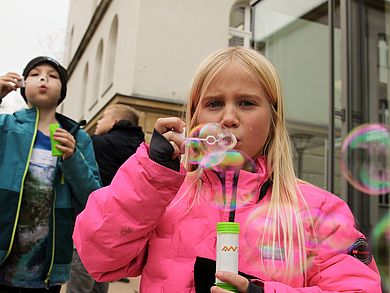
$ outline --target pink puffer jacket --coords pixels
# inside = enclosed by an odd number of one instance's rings
[[[216,222],[229,220],[229,212],[220,207],[218,202],[207,200],[211,195],[222,194],[221,180],[213,171],[206,171],[202,176],[203,185],[199,201],[192,203],[188,196],[181,197],[188,189],[188,184],[184,181],[186,173],[183,168],[180,173],[166,168],[149,159],[147,145],[143,144],[137,151],[118,171],[111,185],[97,190],[90,195],[86,208],[77,218],[73,239],[82,261],[90,274],[98,281],[116,280],[126,276],[141,276],[141,292],[195,292],[194,281],[194,264],[197,256],[215,260]],[[266,258],[275,253],[275,266],[281,266],[280,248],[275,250],[263,247],[262,253],[253,248],[262,238],[261,218],[265,218],[265,210],[271,195],[271,187],[259,202],[258,193],[253,197],[248,197],[252,190],[259,190],[267,178],[264,160],[258,159],[259,173],[240,172],[238,179],[228,173],[225,180],[227,207],[233,193],[237,192],[237,208],[235,214],[235,221],[240,223],[241,229],[240,238],[239,271],[264,281],[265,293],[284,292],[296,293],[301,292],[381,292],[379,275],[374,259],[367,264],[348,254],[348,248],[364,236],[354,228],[354,219],[347,205],[337,197],[325,191],[308,184],[300,184],[300,188],[310,209],[317,235],[317,241],[311,239],[313,229],[305,222],[305,228],[308,239],[306,244],[308,264],[306,286],[303,274],[298,273],[288,282],[279,282],[278,270],[273,274],[263,270],[260,264],[260,254],[266,263],[271,261]],[[303,218],[307,223],[307,217],[303,214]]]

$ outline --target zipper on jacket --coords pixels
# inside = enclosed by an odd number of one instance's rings
[[[4,258],[2,263],[6,260],[10,253],[12,248],[15,236],[18,221],[19,217],[20,210],[22,198],[24,183],[25,179],[28,169],[32,153],[33,147],[35,143],[38,126],[39,116],[39,110],[40,109],[36,108],[36,118],[33,137],[30,147],[29,153],[28,156],[27,161],[23,175],[20,188],[18,205],[12,233],[10,244],[6,255]]]
[[[236,208],[237,194],[237,187],[238,183],[239,171],[234,171],[233,176],[233,180],[231,188],[231,192],[230,205],[228,209],[229,211],[228,221],[230,222],[234,222]],[[222,188],[222,193],[224,208],[227,209],[227,190],[226,186],[227,182],[226,178],[227,176],[226,171],[221,171],[223,172],[217,173],[218,177],[220,180]]]
[[[226,204],[227,200],[226,195],[226,172],[223,171],[222,173],[218,173],[220,181],[221,181],[222,188],[223,204],[224,208],[226,208]]]
[[[237,194],[238,180],[240,172],[238,171],[234,171],[233,175],[233,179],[231,193],[231,197],[229,211],[229,222],[234,222],[236,209],[237,207]],[[226,171],[223,171],[219,173],[216,173],[218,177],[220,180],[222,187],[222,192],[224,208],[226,209],[227,200],[226,175]],[[259,196],[257,203],[265,196],[268,190],[272,185],[273,183],[272,181],[269,177],[266,182],[263,183],[260,189]]]
[[[52,237],[52,247],[50,264],[49,269],[47,273],[46,277],[44,281],[45,284],[47,289],[49,288],[50,278],[50,277],[52,270],[54,261],[55,247],[55,240],[56,228],[55,230],[56,225],[55,210],[56,192],[55,188],[54,187],[53,192],[54,196],[53,197],[52,211],[53,221],[52,226],[53,224]]]
[[[55,175],[53,183],[53,191],[52,212],[52,219],[53,217],[52,224],[52,239],[51,256],[49,268],[44,281],[45,287],[47,289],[49,289],[50,285],[50,279],[53,266],[54,262],[55,252],[55,246],[56,224],[55,209],[56,195],[55,182],[57,175],[58,177],[58,173],[57,172]],[[60,184],[65,184],[65,178],[64,174],[60,171]],[[57,159],[56,166],[56,173],[58,170],[59,170],[58,165],[58,161]]]
[[[229,222],[234,222],[235,216],[237,196],[237,189],[238,183],[239,171],[234,171],[232,188],[232,192],[230,206],[229,218]]]

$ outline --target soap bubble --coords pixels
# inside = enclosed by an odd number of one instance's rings
[[[232,134],[228,128],[224,127],[218,123],[213,122],[213,123],[202,124],[197,126],[190,132],[188,137],[185,139],[184,144],[188,152],[188,161],[192,164],[199,164],[203,159],[207,155],[214,152],[221,152],[235,148],[237,141],[236,137]],[[216,159],[215,155],[214,157],[210,157],[210,159]]]
[[[232,197],[232,201],[228,200],[226,203],[226,196],[225,192],[227,189],[231,193],[231,186],[226,186],[226,182],[222,178],[234,178],[239,172],[244,171],[252,173],[256,173],[256,164],[252,159],[244,153],[234,149],[237,143],[236,137],[231,133],[229,129],[216,122],[199,125],[190,131],[189,136],[185,139],[184,144],[187,155],[187,159],[189,163],[195,165],[204,170],[211,170],[216,172],[222,181],[223,188],[211,192],[207,192],[209,201],[219,209],[226,209],[228,204],[230,209],[240,208],[248,204],[258,192],[258,190],[247,190],[244,188],[239,189],[236,195],[229,194],[228,198]]]
[[[343,175],[353,187],[362,192],[372,195],[377,195],[390,192],[390,133],[388,125],[378,124],[364,124],[352,130],[344,139],[341,149],[340,167]]]

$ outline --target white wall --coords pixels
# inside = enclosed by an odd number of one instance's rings
[[[67,47],[69,51],[65,55],[65,64],[67,65],[76,51],[86,31],[94,13],[96,8],[100,1],[94,0],[71,0],[69,8],[68,24],[67,33]],[[71,31],[73,27],[73,34],[71,37]]]
[[[173,0],[165,1],[143,0],[141,3],[139,30],[137,42],[137,49],[135,73],[134,93],[142,95],[173,99],[185,99],[189,85],[195,70],[204,57],[215,50],[228,45],[229,14],[233,0],[196,0]]]
[[[197,67],[206,56],[217,49],[227,46],[230,10],[235,0],[166,0],[162,1],[148,0],[115,0],[111,4],[71,77],[68,83],[69,92],[63,108],[63,113],[77,119],[83,118],[88,120],[92,119],[107,102],[117,93],[128,95],[136,95],[168,100],[185,100],[192,77]],[[87,94],[92,92],[90,79],[93,75],[95,55],[100,39],[104,42],[102,72],[104,72],[110,26],[116,14],[118,15],[118,33],[117,54],[112,87],[107,90],[101,85],[98,103],[89,111],[87,104],[84,115],[80,112],[80,97],[84,67],[88,61],[89,67],[89,78]],[[81,18],[80,10],[88,10],[90,6],[90,0],[83,4],[78,0],[72,0],[70,9],[71,13],[75,11],[75,15],[70,17],[69,28],[74,24],[76,33],[73,38],[73,47],[79,46],[75,44],[81,41],[80,32],[85,32],[88,17]]]

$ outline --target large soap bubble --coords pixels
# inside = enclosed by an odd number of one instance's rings
[[[388,125],[378,124],[364,124],[352,130],[344,139],[341,149],[340,167],[343,175],[353,187],[362,192],[372,195],[384,194],[390,192],[390,133]]]

